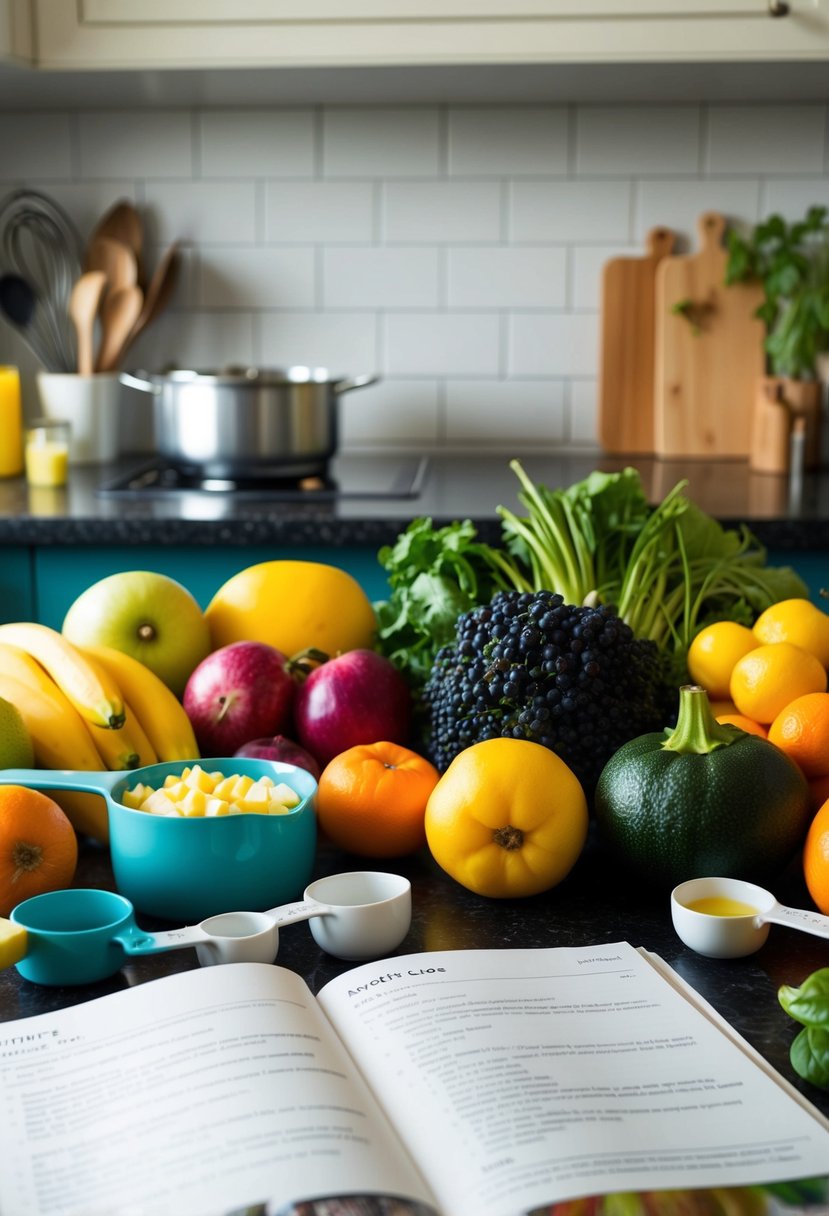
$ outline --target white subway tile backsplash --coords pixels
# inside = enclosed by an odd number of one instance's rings
[[[72,154],[72,140],[73,122],[69,114],[40,113],[0,115],[0,146],[2,150],[2,162],[0,166],[0,178],[5,182],[13,182],[25,179],[47,179],[52,181],[70,177],[73,171]]]
[[[618,177],[636,174],[696,174],[699,169],[700,143],[700,112],[697,106],[585,106],[578,109],[576,124],[576,170],[578,174]]]
[[[191,114],[186,111],[131,111],[107,111],[81,112],[78,117],[80,176],[87,177],[189,178],[193,171],[193,143]]]
[[[646,180],[639,183],[639,199],[637,208],[636,239],[643,242],[647,232],[651,227],[664,226],[673,230],[684,245],[684,251],[697,249],[699,244],[698,229],[700,215],[708,211],[722,212],[728,220],[741,218],[752,226],[762,218],[760,211],[760,184],[758,179],[733,180],[717,179],[701,179],[692,181]],[[679,246],[677,251],[682,253],[683,247]]]
[[[374,220],[374,190],[367,182],[324,182],[320,181],[298,182],[268,182],[265,200],[265,239],[269,242],[367,242],[372,239]]]
[[[510,240],[514,242],[532,242],[547,241],[565,244],[575,241],[624,241],[630,238],[632,187],[627,180],[595,181],[519,181],[511,185]]]
[[[200,176],[225,178],[243,176],[258,177],[307,177],[313,175],[315,160],[314,116],[312,110],[284,111],[263,109],[258,110],[207,111],[201,114],[198,125],[199,138]]]
[[[437,376],[496,376],[499,370],[499,319],[495,314],[446,312],[431,314],[407,313],[390,313],[385,320],[386,357],[385,372],[392,376],[416,375]]]
[[[794,173],[822,172],[826,131],[826,110],[819,106],[759,106],[717,105],[710,108],[708,120],[709,130],[709,146],[706,169],[712,174],[765,173],[783,176]]]
[[[598,387],[596,379],[573,379],[569,383],[568,440],[574,447],[597,448],[598,402]]]
[[[346,246],[326,248],[323,255],[323,303],[326,308],[352,307],[401,308],[415,307],[434,308],[438,306],[439,280],[438,255],[434,248]]]
[[[606,262],[617,257],[642,257],[645,252],[645,246],[640,247],[621,245],[578,245],[572,249],[572,293],[571,304],[575,311],[598,310],[601,306],[601,288],[603,271]]]
[[[207,307],[260,308],[282,308],[286,309],[311,308],[315,305],[315,254],[311,247],[285,248],[234,248],[224,249],[211,247],[205,250],[200,259],[198,303]]]
[[[448,382],[446,388],[446,437],[449,442],[488,443],[506,443],[527,441],[557,445],[564,439],[564,383],[559,380],[536,381],[504,380],[461,380]]]
[[[561,247],[462,247],[448,251],[448,303],[450,307],[485,307],[500,308],[525,307],[560,307],[564,305],[566,294],[566,251]]]
[[[780,213],[790,222],[802,219],[810,207],[816,205],[829,207],[829,175],[819,178],[790,179],[786,180],[776,179],[770,180],[765,184],[763,214]]]
[[[546,314],[531,313],[513,315],[510,328],[508,373],[512,376],[588,376],[596,371],[598,352],[598,319],[596,314]]]
[[[375,317],[370,313],[277,312],[263,314],[259,319],[258,362],[272,366],[302,366],[326,368],[337,377],[379,373]]]
[[[563,175],[567,172],[568,145],[566,108],[560,106],[453,108],[449,110],[448,127],[449,172],[451,176],[488,175],[502,177],[548,174]]]
[[[385,184],[383,196],[383,238],[391,242],[445,242],[496,241],[500,239],[502,210],[500,182],[485,181],[393,181]]]
[[[4,156],[0,182],[43,190],[64,206],[85,239],[104,212],[121,197],[135,201],[144,219],[146,262],[151,271],[173,239],[181,241],[183,262],[179,285],[167,311],[136,341],[127,363],[159,370],[168,364],[213,369],[229,363],[326,366],[335,375],[378,374],[381,382],[343,397],[339,408],[344,448],[420,452],[448,444],[458,449],[595,448],[602,270],[612,256],[643,256],[648,229],[665,225],[677,234],[677,253],[698,247],[698,217],[713,209],[746,231],[774,211],[798,220],[812,204],[829,205],[829,107],[825,104],[629,104],[412,105],[203,107],[191,109],[6,113],[0,117]],[[0,319],[0,360],[20,365],[27,410],[33,398],[34,362],[9,326]],[[136,392],[130,404],[129,442],[137,442],[151,419],[151,398]]]
[[[339,400],[339,421],[342,446],[347,450],[371,449],[388,444],[434,446],[439,437],[440,415],[438,382],[434,380],[404,380],[382,379],[378,384],[343,394]]]
[[[157,218],[156,240],[165,244],[175,239],[194,244],[253,244],[257,238],[256,213],[256,187],[251,181],[228,182],[149,182],[146,189],[146,203]]]
[[[387,108],[345,108],[326,110],[323,120],[323,177],[366,177],[387,178],[435,175],[439,167],[439,110],[434,107]]]

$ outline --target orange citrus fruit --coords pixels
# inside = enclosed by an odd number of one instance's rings
[[[382,741],[352,747],[334,757],[321,773],[317,795],[317,812],[320,828],[334,845],[346,851],[376,858],[393,858],[411,854],[426,844],[424,820],[427,801],[439,778],[438,770],[426,759],[412,750],[391,742]]]
[[[730,693],[739,713],[764,724],[769,724],[793,699],[812,692],[826,691],[826,670],[813,654],[792,643],[778,642],[756,647],[737,661],[731,674]]]
[[[716,715],[716,722],[734,725],[748,733],[765,738],[768,732],[765,726],[744,715],[737,713],[726,713]]]
[[[796,762],[808,778],[829,774],[829,692],[815,692],[796,698],[777,715],[769,727],[768,738]]]
[[[785,641],[798,645],[816,656],[825,667],[829,667],[829,616],[809,600],[802,598],[790,598],[771,605],[756,619],[753,629],[757,641],[764,644]]]
[[[749,628],[733,621],[723,620],[704,627],[693,639],[688,651],[687,664],[692,681],[706,689],[710,699],[728,699],[730,695],[730,679],[735,663],[758,644],[757,639]]]
[[[7,916],[17,904],[30,897],[49,891],[63,889],[71,884],[76,869],[78,853],[77,837],[69,819],[55,802],[43,793],[18,785],[0,786],[0,915]]]
[[[802,864],[804,876],[809,893],[815,904],[822,913],[829,914],[829,800],[820,807],[811,824],[804,843]]]
[[[434,859],[453,879],[477,894],[494,898],[512,898],[534,895],[552,888],[568,874],[581,854],[587,836],[588,816],[585,794],[579,780],[564,762],[549,749],[531,741],[503,737],[480,742],[461,751],[450,764],[431,793],[426,810],[427,841]]]
[[[718,717],[721,715],[733,715],[738,713],[737,707],[731,699],[717,699],[709,698],[709,703],[713,717]]]

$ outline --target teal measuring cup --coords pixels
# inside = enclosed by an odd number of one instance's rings
[[[411,887],[408,879],[396,874],[362,871],[327,876],[307,886],[303,899],[264,911],[237,911],[213,915],[192,926],[149,933],[137,927],[132,903],[122,895],[98,889],[65,889],[32,897],[15,906],[9,919],[12,926],[22,931],[7,946],[7,965],[14,964],[25,979],[47,986],[95,983],[116,973],[129,959],[194,946],[200,966],[241,962],[273,962],[278,954],[280,928],[309,920],[316,943],[336,957],[353,961],[379,957],[400,945],[411,924]]]
[[[140,911],[162,919],[194,923],[212,915],[244,908],[260,911],[299,897],[310,879],[316,850],[316,781],[304,768],[259,758],[210,758],[204,760],[164,762],[124,772],[83,772],[70,770],[0,769],[0,783],[24,785],[43,790],[77,790],[101,795],[106,801],[110,834],[111,862],[117,890]],[[140,783],[160,788],[168,775],[179,775],[185,766],[198,763],[209,772],[246,775],[256,780],[266,775],[293,788],[301,801],[285,814],[238,814],[214,817],[185,817],[158,815],[129,808],[121,801],[125,791]]]

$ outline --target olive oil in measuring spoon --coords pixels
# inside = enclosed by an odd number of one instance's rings
[[[710,896],[696,899],[685,904],[690,910],[709,915],[724,917],[753,916],[758,915],[758,909],[744,902],[724,896]]]

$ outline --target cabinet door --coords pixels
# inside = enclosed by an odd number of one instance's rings
[[[621,4],[607,0],[369,0],[238,0],[231,6],[224,0],[80,0],[32,0],[36,18],[39,66],[113,68],[392,65],[498,63],[610,62],[829,59],[829,0],[790,0],[786,17],[771,17],[767,0],[628,0]]]
[[[374,550],[359,548],[324,548],[303,551],[256,547],[240,549],[220,548],[190,549],[147,547],[137,546],[133,548],[41,549],[34,554],[36,594],[33,618],[56,629],[61,628],[66,612],[78,595],[93,583],[111,574],[128,570],[149,570],[165,574],[183,584],[204,608],[221,585],[234,574],[258,562],[277,559],[308,560],[323,562],[344,569],[355,577],[371,600],[383,598],[388,592],[384,569],[379,564]],[[18,615],[11,619],[28,619]]]
[[[0,622],[22,621],[34,619],[34,602],[32,582],[32,565],[29,549],[21,547],[4,547],[0,552]]]

